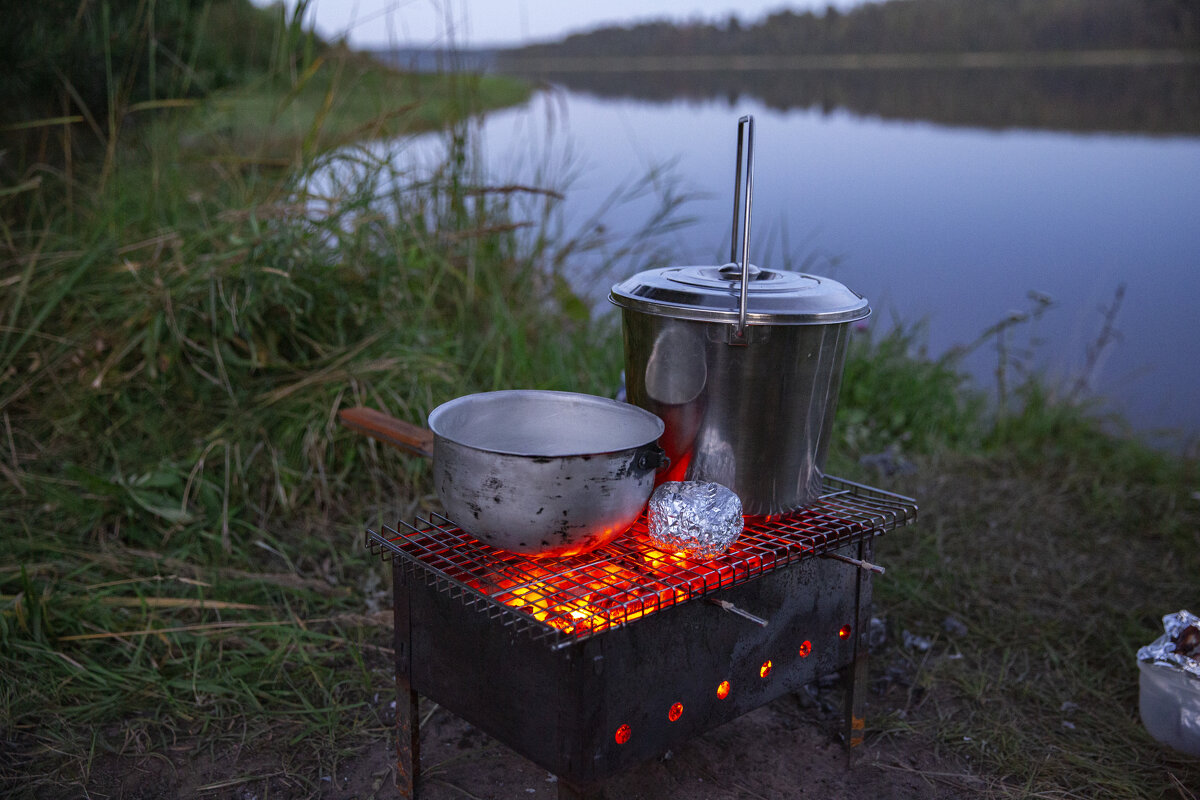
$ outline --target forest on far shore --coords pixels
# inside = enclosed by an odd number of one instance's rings
[[[609,27],[571,35],[563,41],[522,47],[505,55],[522,58],[622,56],[819,55],[882,53],[933,53],[1140,49],[1200,50],[1200,3],[1195,0],[891,0],[867,3],[842,13],[831,5],[822,12],[781,10],[749,25],[734,15],[720,22],[649,22],[626,27]]]

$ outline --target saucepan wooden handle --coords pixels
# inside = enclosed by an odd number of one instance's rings
[[[408,423],[376,410],[363,407],[341,409],[338,414],[342,424],[360,433],[413,454],[432,459],[434,436],[431,430]]]

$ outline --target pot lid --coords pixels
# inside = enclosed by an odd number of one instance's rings
[[[661,268],[645,271],[613,286],[609,300],[617,306],[656,315],[701,321],[738,322],[741,287],[741,266],[732,263],[722,266],[685,266]],[[871,314],[867,300],[840,283],[828,278],[796,272],[764,269],[749,265],[747,325],[781,324],[833,324],[861,319]]]

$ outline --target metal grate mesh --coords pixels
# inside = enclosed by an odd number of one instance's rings
[[[568,558],[539,559],[500,550],[475,540],[441,515],[367,533],[367,547],[405,568],[408,573],[502,623],[561,648],[664,608],[744,582],[802,559],[814,557],[909,523],[916,519],[917,507],[914,500],[826,475],[821,498],[809,507],[784,519],[750,519],[736,543],[722,556],[701,561],[659,550],[648,540],[644,516],[626,533],[599,549]]]

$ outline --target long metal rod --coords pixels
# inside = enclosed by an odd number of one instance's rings
[[[742,232],[741,265],[741,284],[738,326],[735,333],[739,339],[744,335],[748,313],[749,249],[752,209],[754,122],[752,114],[739,118],[738,129],[738,173],[741,168],[742,141],[744,127],[746,142],[745,146],[746,162],[745,191]],[[735,196],[735,236],[736,234],[736,205],[737,199]]]
[[[741,192],[743,147],[742,124],[746,117],[742,117],[739,121],[735,167],[735,174],[733,196],[732,226],[730,244],[730,255],[729,260],[730,264],[738,262],[738,236],[740,228],[739,219]]]

